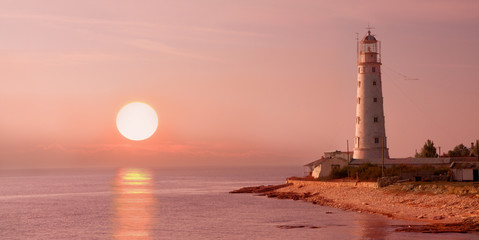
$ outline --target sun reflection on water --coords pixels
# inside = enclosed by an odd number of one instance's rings
[[[153,194],[153,187],[152,174],[149,170],[128,168],[126,169],[120,169],[117,174],[114,183],[114,211],[115,211],[113,219],[114,227],[114,239],[152,239],[151,234],[151,230],[153,226],[153,216],[155,209],[156,200]]]

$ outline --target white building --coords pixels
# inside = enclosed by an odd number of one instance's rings
[[[479,162],[476,157],[465,157],[463,158],[454,158],[452,159],[450,167],[453,179],[453,180],[458,181],[479,181]]]
[[[385,129],[385,120],[383,108],[382,82],[381,79],[381,66],[380,43],[368,30],[367,34],[358,44],[358,60],[357,64],[358,68],[357,91],[356,125],[353,159],[370,159],[389,158]]]
[[[327,177],[329,176],[334,169],[338,169],[338,170],[343,167],[348,165],[348,164],[347,160],[339,157],[336,157],[332,158],[325,158],[320,160],[318,166],[316,166],[313,170],[311,174],[314,178]]]
[[[343,167],[348,165],[348,162],[351,158],[352,152],[346,152],[336,151],[334,152],[325,152],[322,158],[307,164],[303,166],[305,167],[303,174],[305,176],[311,175],[315,178],[324,177],[328,177],[331,173],[333,169],[339,169]]]

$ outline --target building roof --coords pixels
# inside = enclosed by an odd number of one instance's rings
[[[341,160],[347,163],[347,160],[343,158],[339,157],[333,157],[329,158],[322,158],[312,162],[305,165],[303,166],[305,167],[309,167],[314,168],[318,166],[324,162],[329,160],[338,159],[336,160]]]
[[[450,166],[450,168],[455,169],[479,169],[479,162],[452,162]]]
[[[457,169],[479,169],[479,159],[476,157],[452,157],[451,159],[451,163],[450,168]]]
[[[322,163],[322,162],[326,160],[325,158],[320,158],[322,159],[319,159],[304,165],[304,167],[313,167],[317,166]]]
[[[451,157],[451,163],[452,161],[457,162],[479,162],[479,161],[478,157]]]

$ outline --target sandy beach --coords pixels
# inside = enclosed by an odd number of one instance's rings
[[[444,226],[448,224],[452,224],[457,227],[460,226],[469,225],[466,230],[455,230],[460,232],[473,230],[477,231],[479,219],[479,194],[467,190],[467,194],[442,193],[435,193],[432,189],[439,192],[440,187],[433,185],[421,191],[404,191],[404,186],[411,188],[409,185],[394,185],[384,188],[377,188],[375,182],[331,182],[313,181],[287,180],[287,184],[277,186],[261,187],[256,187],[255,190],[246,188],[235,191],[233,193],[249,192],[284,199],[302,200],[316,204],[338,208],[345,210],[384,215],[391,218],[409,220],[428,223],[438,226]]]

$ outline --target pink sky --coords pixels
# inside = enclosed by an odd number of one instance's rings
[[[382,43],[384,96],[387,133],[391,157],[410,157],[429,137],[445,152],[460,143],[469,144],[479,138],[479,3],[475,1],[235,1],[214,0],[192,1],[112,1],[33,0],[29,1],[1,1],[0,6],[0,106],[2,113],[0,120],[0,168],[136,165],[173,166],[210,165],[301,165],[319,158],[324,151],[346,150],[346,140],[353,140],[356,90],[356,33],[365,34],[368,23],[375,27],[373,32]],[[123,138],[116,129],[115,119],[120,107],[132,101],[145,101],[157,110],[160,121],[158,131],[149,140],[134,142]],[[418,81],[404,80],[403,74]]]

